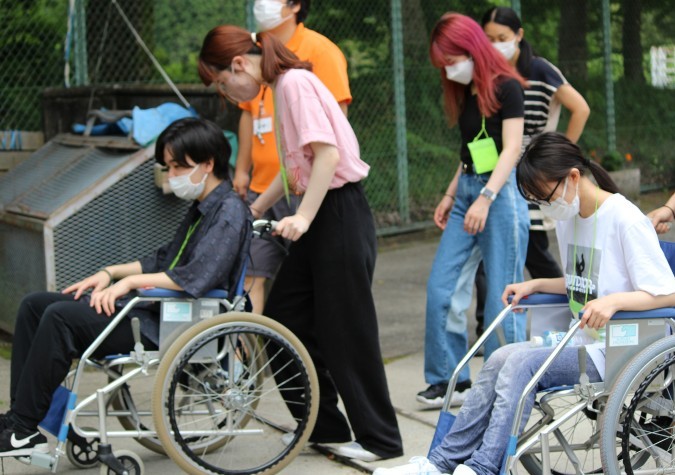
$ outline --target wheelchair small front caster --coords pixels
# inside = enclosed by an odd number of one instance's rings
[[[101,460],[100,475],[142,475],[144,472],[144,464],[140,457],[134,452],[127,450],[119,450],[107,457],[103,457]]]
[[[66,455],[71,464],[78,468],[83,469],[91,468],[99,463],[98,454],[98,438],[85,438],[78,435],[71,429],[69,432],[66,444]],[[95,429],[84,427],[83,430],[92,431]]]

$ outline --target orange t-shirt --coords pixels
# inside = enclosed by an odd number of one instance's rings
[[[346,58],[338,47],[326,37],[312,30],[305,28],[301,22],[286,46],[302,60],[308,61],[313,64],[313,71],[329,90],[338,102],[350,103],[352,99],[348,82]],[[240,108],[251,113],[253,124],[253,132],[251,152],[253,169],[250,185],[250,189],[258,193],[264,192],[279,172],[279,161],[274,130],[274,106],[272,89],[263,87],[257,97],[250,101],[238,104]],[[260,133],[256,134],[256,126],[260,126]]]

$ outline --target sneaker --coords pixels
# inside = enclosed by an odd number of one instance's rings
[[[477,474],[474,470],[467,466],[463,464],[459,464],[455,469],[453,473],[453,475],[477,475]]]
[[[10,411],[4,414],[0,414],[0,432],[1,432],[10,427],[11,427],[10,419],[11,417],[11,409]]]
[[[336,454],[347,458],[359,460],[365,462],[373,462],[381,459],[381,457],[363,448],[359,443],[355,442],[351,442],[351,443],[338,446],[335,450]]]
[[[447,475],[440,472],[426,457],[421,456],[417,456],[410,459],[408,464],[390,468],[379,468],[374,471],[372,475]]]
[[[13,428],[8,428],[0,432],[0,457],[13,456],[24,456],[31,455],[34,451],[45,452],[49,452],[49,446],[46,438],[42,433],[37,430],[30,431],[25,431],[21,429]]]
[[[444,402],[444,398],[447,392],[447,383],[432,384],[425,390],[417,394],[416,400],[429,408],[441,408]],[[457,383],[455,389],[452,394],[450,405],[453,406],[461,406],[465,400],[471,386],[471,380]]]

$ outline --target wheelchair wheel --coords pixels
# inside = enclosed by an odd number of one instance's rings
[[[110,404],[113,410],[125,413],[121,415],[117,415],[117,419],[125,430],[154,430],[154,424],[152,418],[152,387],[156,368],[151,368],[147,375],[139,374],[120,387],[111,397]],[[152,451],[163,455],[165,452],[159,439],[155,437],[134,438],[142,446]],[[122,375],[127,365],[111,366],[112,371]],[[109,381],[113,381],[115,377],[109,374]],[[128,365],[129,368],[136,368],[136,365]]]
[[[66,455],[71,464],[78,468],[83,469],[91,468],[99,463],[98,458],[98,447],[99,439],[95,438],[85,438],[75,434],[71,427],[68,436],[65,448]],[[85,427],[84,430],[93,430],[95,429]]]
[[[623,370],[614,384],[602,419],[601,442],[602,463],[606,473],[613,474],[625,473],[630,475],[634,473],[675,473],[675,407],[672,382],[675,366],[675,335],[655,342],[636,355]]]
[[[144,465],[142,459],[134,452],[126,450],[117,450],[114,454],[117,459],[130,475],[142,475],[145,471]],[[113,475],[116,473],[107,466],[102,463],[99,471],[100,475]]]
[[[318,409],[318,383],[314,368],[306,349],[288,329],[268,318],[248,313],[230,312],[196,324],[177,339],[166,352],[160,364],[154,388],[153,416],[158,435],[168,455],[185,471],[192,474],[273,474],[285,467],[302,450],[314,426]],[[201,446],[213,445],[215,440],[223,443],[209,454]],[[244,342],[252,342],[256,344],[248,347]]]
[[[598,473],[603,473],[600,461],[598,413],[596,407],[592,410],[582,409],[574,413],[553,433],[554,437],[549,442],[549,453],[550,473],[557,475],[563,475],[581,473],[589,474]],[[538,407],[544,420],[558,420],[571,410],[570,408],[579,402],[579,397],[573,389],[543,396]],[[528,453],[521,456],[520,461],[527,472],[533,475],[540,475],[544,473],[540,454]]]

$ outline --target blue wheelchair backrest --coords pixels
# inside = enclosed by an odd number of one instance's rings
[[[675,274],[675,242],[660,241],[660,245],[673,272]]]

